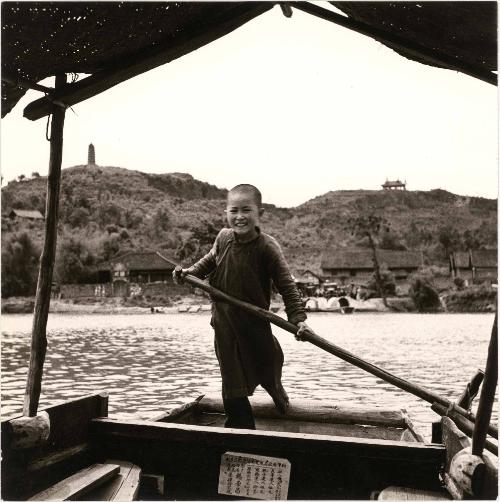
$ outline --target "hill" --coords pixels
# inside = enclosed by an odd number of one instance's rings
[[[93,264],[117,254],[134,249],[154,249],[180,261],[190,263],[208,250],[219,229],[224,225],[224,202],[227,190],[195,179],[191,175],[182,173],[150,174],[117,167],[76,166],[62,170],[59,240],[56,272],[60,281],[89,281]],[[360,246],[367,245],[352,235],[349,220],[357,215],[374,211],[382,215],[390,225],[390,231],[384,233],[381,245],[388,249],[422,249],[429,263],[446,265],[447,252],[456,249],[496,247],[497,231],[497,200],[455,195],[444,190],[420,191],[384,191],[344,190],[328,192],[294,208],[281,208],[268,204],[262,222],[264,230],[278,238],[294,272],[307,268],[318,271],[321,252],[326,246]],[[2,189],[2,253],[8,264],[19,237],[24,231],[28,234],[36,253],[42,242],[43,222],[12,221],[4,216],[12,209],[37,209],[44,213],[46,177],[35,176],[31,178],[12,182]]]

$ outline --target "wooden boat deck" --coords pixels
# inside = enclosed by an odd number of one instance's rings
[[[286,415],[282,415],[278,412],[270,399],[255,397],[251,397],[251,402],[257,430],[303,434],[310,434],[351,437],[386,440],[418,442],[424,442],[422,435],[415,429],[407,414],[402,410],[397,409],[391,410],[379,408],[368,409],[361,406],[348,406],[327,405],[313,401],[302,400],[291,403]],[[225,418],[222,400],[217,396],[201,396],[197,400],[157,417],[156,421],[213,427],[224,427]]]
[[[285,459],[292,467],[287,495],[288,499],[369,499],[372,494],[390,486],[412,487],[431,490],[439,490],[439,474],[446,459],[446,451],[443,445],[423,443],[403,412],[391,410],[368,410],[315,405],[312,409],[310,403],[293,403],[284,420],[269,402],[253,402],[258,430],[225,429],[219,401],[208,396],[157,417],[158,420],[126,420],[107,418],[107,398],[103,396],[91,396],[45,409],[52,420],[50,436],[46,445],[28,452],[9,449],[9,420],[2,422],[2,498],[10,500],[24,500],[84,468],[113,459],[131,463],[141,469],[143,479],[161,479],[164,489],[158,499],[171,500],[226,500],[231,497],[219,493],[218,487],[222,457],[229,452],[245,455]],[[145,494],[141,487],[138,496],[151,501],[151,494]]]

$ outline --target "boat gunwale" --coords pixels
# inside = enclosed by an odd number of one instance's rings
[[[204,446],[213,446],[219,448],[226,448],[224,438],[231,438],[232,444],[226,446],[258,450],[280,449],[290,451],[304,450],[311,454],[331,454],[358,457],[391,458],[390,453],[409,453],[403,458],[412,462],[435,461],[439,458],[445,459],[446,449],[443,444],[366,438],[272,431],[239,429],[197,425],[181,424],[169,422],[155,422],[144,420],[101,418],[91,419],[90,434],[134,439],[153,440],[164,440],[177,443],[194,443],[199,444],[201,439]],[[373,455],[367,454],[360,455],[359,450],[373,449]]]

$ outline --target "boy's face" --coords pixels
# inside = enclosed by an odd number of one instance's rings
[[[256,228],[259,224],[260,218],[265,209],[258,207],[256,200],[251,193],[240,191],[228,193],[226,213],[228,223],[240,239],[245,240],[249,240],[256,236],[257,232]]]

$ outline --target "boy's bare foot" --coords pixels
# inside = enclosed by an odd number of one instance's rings
[[[289,406],[289,398],[281,383],[276,386],[271,387],[273,388],[266,389],[272,398],[276,407],[281,414],[286,414],[287,410]]]

